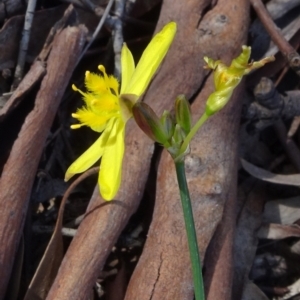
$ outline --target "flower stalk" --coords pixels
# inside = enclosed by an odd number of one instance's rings
[[[183,158],[182,160],[176,161],[175,164],[177,179],[180,192],[180,195],[183,212],[187,236],[191,262],[194,285],[195,300],[204,300],[205,298],[203,281],[201,263],[197,241],[197,237],[196,232],[194,219],[189,191],[186,179],[185,168],[185,164]]]

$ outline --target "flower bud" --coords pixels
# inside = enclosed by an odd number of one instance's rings
[[[273,56],[265,58],[259,61],[255,62],[247,63],[250,57],[251,51],[251,47],[246,46],[242,46],[242,52],[237,58],[233,59],[229,67],[227,66],[219,60],[215,61],[208,57],[204,57],[204,59],[207,64],[204,68],[213,69],[214,73],[214,79],[215,91],[209,97],[206,104],[206,113],[208,116],[212,115],[222,109],[227,103],[232,95],[234,90],[241,81],[244,75],[248,74],[253,70],[261,67],[275,59]]]
[[[145,103],[141,102],[137,102],[133,107],[132,109],[133,115],[135,120],[138,125],[147,136],[153,140],[161,144],[165,144],[167,142],[168,138],[167,133],[165,129],[162,125],[158,117],[152,109],[152,108]]]
[[[160,120],[165,132],[166,132],[167,136],[168,141],[172,136],[174,132],[175,124],[173,119],[169,111],[164,111],[164,112]]]
[[[176,124],[174,132],[172,139],[172,144],[174,145],[178,145],[180,148],[180,146],[184,139],[186,135],[185,134],[183,130],[179,124]]]
[[[188,101],[184,95],[178,95],[175,102],[175,107],[176,121],[184,131],[187,135],[188,134],[191,128],[191,122],[192,124],[191,117],[191,112],[190,105]]]

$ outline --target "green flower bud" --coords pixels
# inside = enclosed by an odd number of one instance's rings
[[[168,137],[167,133],[165,129],[162,125],[158,117],[152,109],[145,103],[141,102],[137,102],[133,107],[132,110],[134,118],[139,127],[143,130],[146,135],[153,140],[161,144],[165,144],[167,142],[168,138]]]
[[[214,79],[215,91],[209,97],[206,104],[206,114],[210,116],[222,109],[227,103],[232,95],[234,90],[241,81],[244,75],[248,74],[252,70],[259,68],[263,66],[267,63],[272,61],[275,59],[273,56],[265,58],[259,61],[255,62],[248,63],[250,57],[251,51],[251,47],[242,46],[242,52],[237,58],[233,59],[229,67],[219,60],[215,61],[208,57],[204,57],[204,59],[207,64],[205,68],[214,70]]]
[[[190,105],[188,101],[184,95],[178,95],[175,102],[175,107],[176,121],[184,131],[187,135],[188,134],[191,128],[191,122],[192,124],[191,116],[191,112]]]
[[[179,124],[176,124],[174,132],[172,139],[172,145],[178,145],[180,147],[186,135],[183,130]]]
[[[164,111],[164,112],[161,118],[161,123],[167,135],[167,139],[169,140],[172,136],[174,132],[175,124],[173,119],[172,116],[169,111]]]

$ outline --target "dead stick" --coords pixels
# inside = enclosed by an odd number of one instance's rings
[[[24,220],[28,205],[29,197],[43,147],[61,99],[72,73],[77,60],[80,54],[85,40],[86,30],[82,27],[69,27],[59,33],[53,43],[53,47],[48,60],[47,73],[42,82],[41,87],[37,95],[36,100],[35,107],[26,119],[22,127],[18,138],[14,144],[7,162],[4,168],[0,182],[0,278],[0,298],[3,299],[10,275],[15,254],[21,236]]]
[[[282,34],[280,29],[276,26],[271,17],[269,13],[261,1],[262,0],[250,0],[250,1],[258,16],[263,25],[270,35],[271,38],[276,45],[286,58],[291,68],[295,70],[298,76],[300,74],[300,57],[296,50],[286,40]]]

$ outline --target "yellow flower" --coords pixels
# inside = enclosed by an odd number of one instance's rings
[[[204,57],[204,59],[207,64],[206,68],[214,70],[214,79],[215,91],[209,97],[206,104],[206,114],[209,116],[219,111],[226,105],[230,98],[234,90],[241,81],[244,75],[249,73],[253,70],[261,67],[268,62],[272,61],[275,59],[273,56],[265,58],[259,61],[255,62],[248,63],[250,57],[251,51],[251,47],[246,46],[242,46],[242,52],[237,58],[233,59],[229,67],[227,66],[219,60],[215,61],[208,57]]]
[[[124,152],[124,139],[125,125],[128,119],[132,117],[132,107],[147,88],[154,74],[158,68],[166,54],[172,42],[176,32],[176,23],[170,22],[157,34],[153,38],[143,53],[141,59],[135,68],[133,57],[128,47],[124,43],[121,54],[121,87],[119,93],[119,84],[116,78],[107,75],[104,66],[101,65],[98,67],[102,74],[98,75],[87,71],[85,75],[85,84],[87,91],[86,93],[78,89],[73,84],[72,88],[82,94],[85,106],[79,109],[72,116],[80,122],[70,127],[76,129],[82,126],[88,126],[93,130],[102,133],[95,143],[74,162],[68,169],[65,176],[65,180],[69,179],[74,175],[85,171],[95,163],[102,157],[98,181],[102,197],[106,200],[110,200],[114,198],[120,186],[121,178],[122,163]]]

